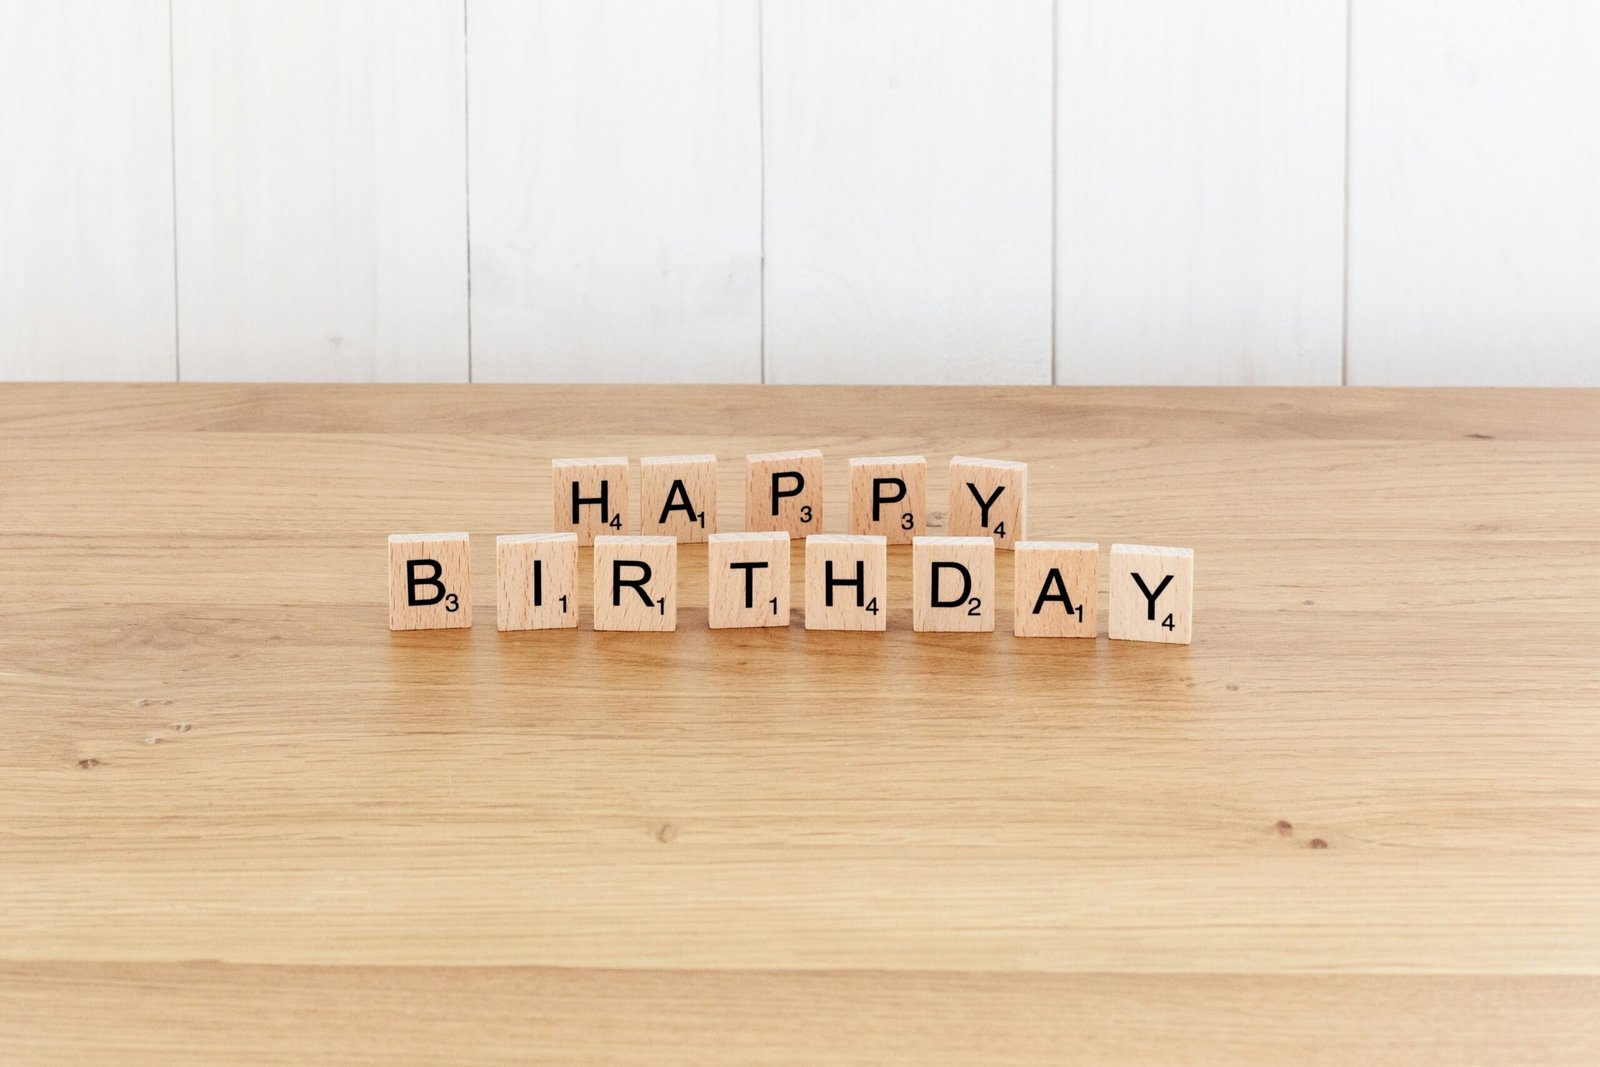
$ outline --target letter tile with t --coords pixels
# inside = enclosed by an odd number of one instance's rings
[[[994,630],[995,546],[992,537],[918,537],[913,542],[913,630],[920,632],[986,632]]]
[[[790,623],[790,576],[791,538],[785,531],[713,534],[707,545],[708,584],[708,620],[710,628],[783,627]]]

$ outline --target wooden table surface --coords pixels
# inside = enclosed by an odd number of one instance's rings
[[[114,386],[0,385],[0,1063],[316,1063],[1584,1063],[1600,1057],[1600,392],[1526,391]],[[949,457],[956,452],[1027,460],[1033,537],[1192,546],[1197,554],[1194,645],[1018,640],[1009,635],[1010,557],[1001,553],[999,630],[990,636],[911,633],[907,548],[890,549],[890,631],[874,635],[775,630],[708,631],[703,546],[682,547],[678,633],[495,632],[493,535],[548,530],[551,457],[718,453],[723,529],[741,528],[744,453],[813,445],[827,453],[829,529],[843,530],[846,461],[853,455],[926,453],[934,529],[942,527]],[[480,612],[472,631],[386,630],[385,535],[469,529]]]

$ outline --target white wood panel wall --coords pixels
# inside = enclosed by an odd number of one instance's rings
[[[671,4],[632,0],[472,0],[469,11],[473,378],[480,381],[757,382],[761,380],[761,211],[759,11],[758,0],[680,0]]]
[[[772,382],[1049,383],[1051,376],[1051,73],[1052,9],[1049,0],[1015,0],[1001,4],[956,0],[767,0],[763,13],[766,192],[766,371]]]
[[[0,379],[173,379],[175,350],[168,20],[167,0],[0,0]]]
[[[463,7],[461,0],[173,0],[180,371],[185,380],[462,381],[467,374],[467,270]]]
[[[1352,13],[1353,40],[1350,169],[1349,382],[1353,384],[1600,384],[1600,4],[1592,0],[1497,0],[1358,0]]]
[[[1175,4],[1169,0],[1060,0],[1057,69],[1057,381],[1088,384],[1325,385],[1341,381],[1346,26],[1345,0],[1218,0]]]
[[[81,379],[1274,383],[1600,384],[1600,1],[1564,0],[520,0],[0,0],[0,379]]]

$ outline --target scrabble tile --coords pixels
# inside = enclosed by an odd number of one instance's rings
[[[805,580],[806,592],[805,629],[812,630],[884,631],[888,615],[886,539],[882,536],[835,535],[812,535],[805,540]]]
[[[1019,637],[1093,638],[1098,634],[1098,581],[1099,547],[1096,543],[1025,541],[1014,544],[1014,590],[1013,633]]]
[[[860,457],[850,460],[850,480],[849,533],[857,535],[883,535],[889,544],[908,544],[925,530],[927,463],[923,456]]]
[[[992,632],[995,627],[995,546],[992,537],[916,537],[913,543],[913,630],[920,632]]]
[[[1110,553],[1110,600],[1109,637],[1114,639],[1186,644],[1191,642],[1193,597],[1193,553],[1192,549],[1114,544]]]
[[[470,627],[472,611],[469,534],[460,532],[406,535],[391,535],[388,539],[389,573],[389,629],[402,630]]]
[[[597,535],[618,535],[627,531],[628,497],[628,460],[624,457],[557,459],[552,461],[553,509],[553,527],[556,532],[571,532],[576,534],[579,546],[590,546]]]
[[[643,458],[641,462],[640,495],[640,532],[649,535],[669,535],[684,543],[703,542],[717,530],[716,481],[717,460],[713,454]]]
[[[671,631],[676,629],[676,576],[677,542],[675,537],[638,535],[620,536],[601,535],[595,538],[593,549],[594,588],[593,625],[595,630]]]
[[[954,457],[950,466],[950,494],[948,532],[953,536],[992,536],[997,549],[1010,550],[1026,537],[1027,503],[1027,464],[1019,462],[968,457]]]
[[[823,456],[819,450],[810,449],[747,455],[746,504],[746,530],[754,532],[785,531],[795,538],[821,533],[823,528]]]
[[[710,628],[765,627],[783,627],[790,623],[790,558],[791,538],[785,531],[712,534],[707,549]]]
[[[576,627],[578,620],[578,547],[576,534],[570,533],[527,535],[503,535],[496,538],[497,585],[497,626],[500,631],[529,630]]]

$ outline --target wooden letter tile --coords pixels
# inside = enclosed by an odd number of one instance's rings
[[[552,461],[553,509],[553,527],[556,532],[575,532],[580,546],[590,546],[598,534],[615,535],[626,531],[628,504],[628,460],[624,457],[557,459]]]
[[[472,613],[469,534],[460,532],[407,535],[391,535],[388,539],[389,571],[389,629],[402,630],[470,627]]]
[[[925,531],[927,464],[923,456],[862,457],[850,460],[850,481],[849,532],[856,535],[883,535],[889,544],[908,544]]]
[[[789,625],[790,607],[790,537],[785,531],[713,534],[709,539],[707,554],[709,573],[709,627],[714,628],[757,627],[780,627]]]
[[[1014,545],[1014,592],[1013,633],[1020,637],[1095,638],[1098,631],[1098,543],[1026,541]]]
[[[881,536],[833,535],[813,535],[806,539],[805,583],[806,587],[805,628],[811,630],[885,631],[888,613],[886,539]]]
[[[955,456],[950,465],[950,500],[948,529],[951,536],[992,536],[997,548],[1009,550],[1026,537],[1027,498],[1027,464],[1019,462]]]
[[[595,537],[593,549],[594,586],[593,625],[595,630],[654,631],[671,631],[676,629],[676,575],[677,539],[669,536],[602,536]]]
[[[497,586],[497,626],[502,631],[576,627],[578,620],[578,547],[576,535],[571,533],[528,535],[503,535],[496,538]]]
[[[1109,637],[1115,639],[1185,644],[1191,642],[1193,599],[1193,553],[1192,549],[1114,544],[1110,553],[1110,602]]]
[[[823,528],[823,456],[819,450],[811,449],[747,455],[746,508],[746,531],[785,531],[795,538],[820,533]]]
[[[649,535],[670,535],[685,543],[703,542],[717,530],[716,509],[716,456],[708,454],[645,458],[641,460],[640,503],[640,532]]]
[[[916,537],[913,543],[913,629],[918,632],[992,632],[995,627],[995,546],[992,537]]]

